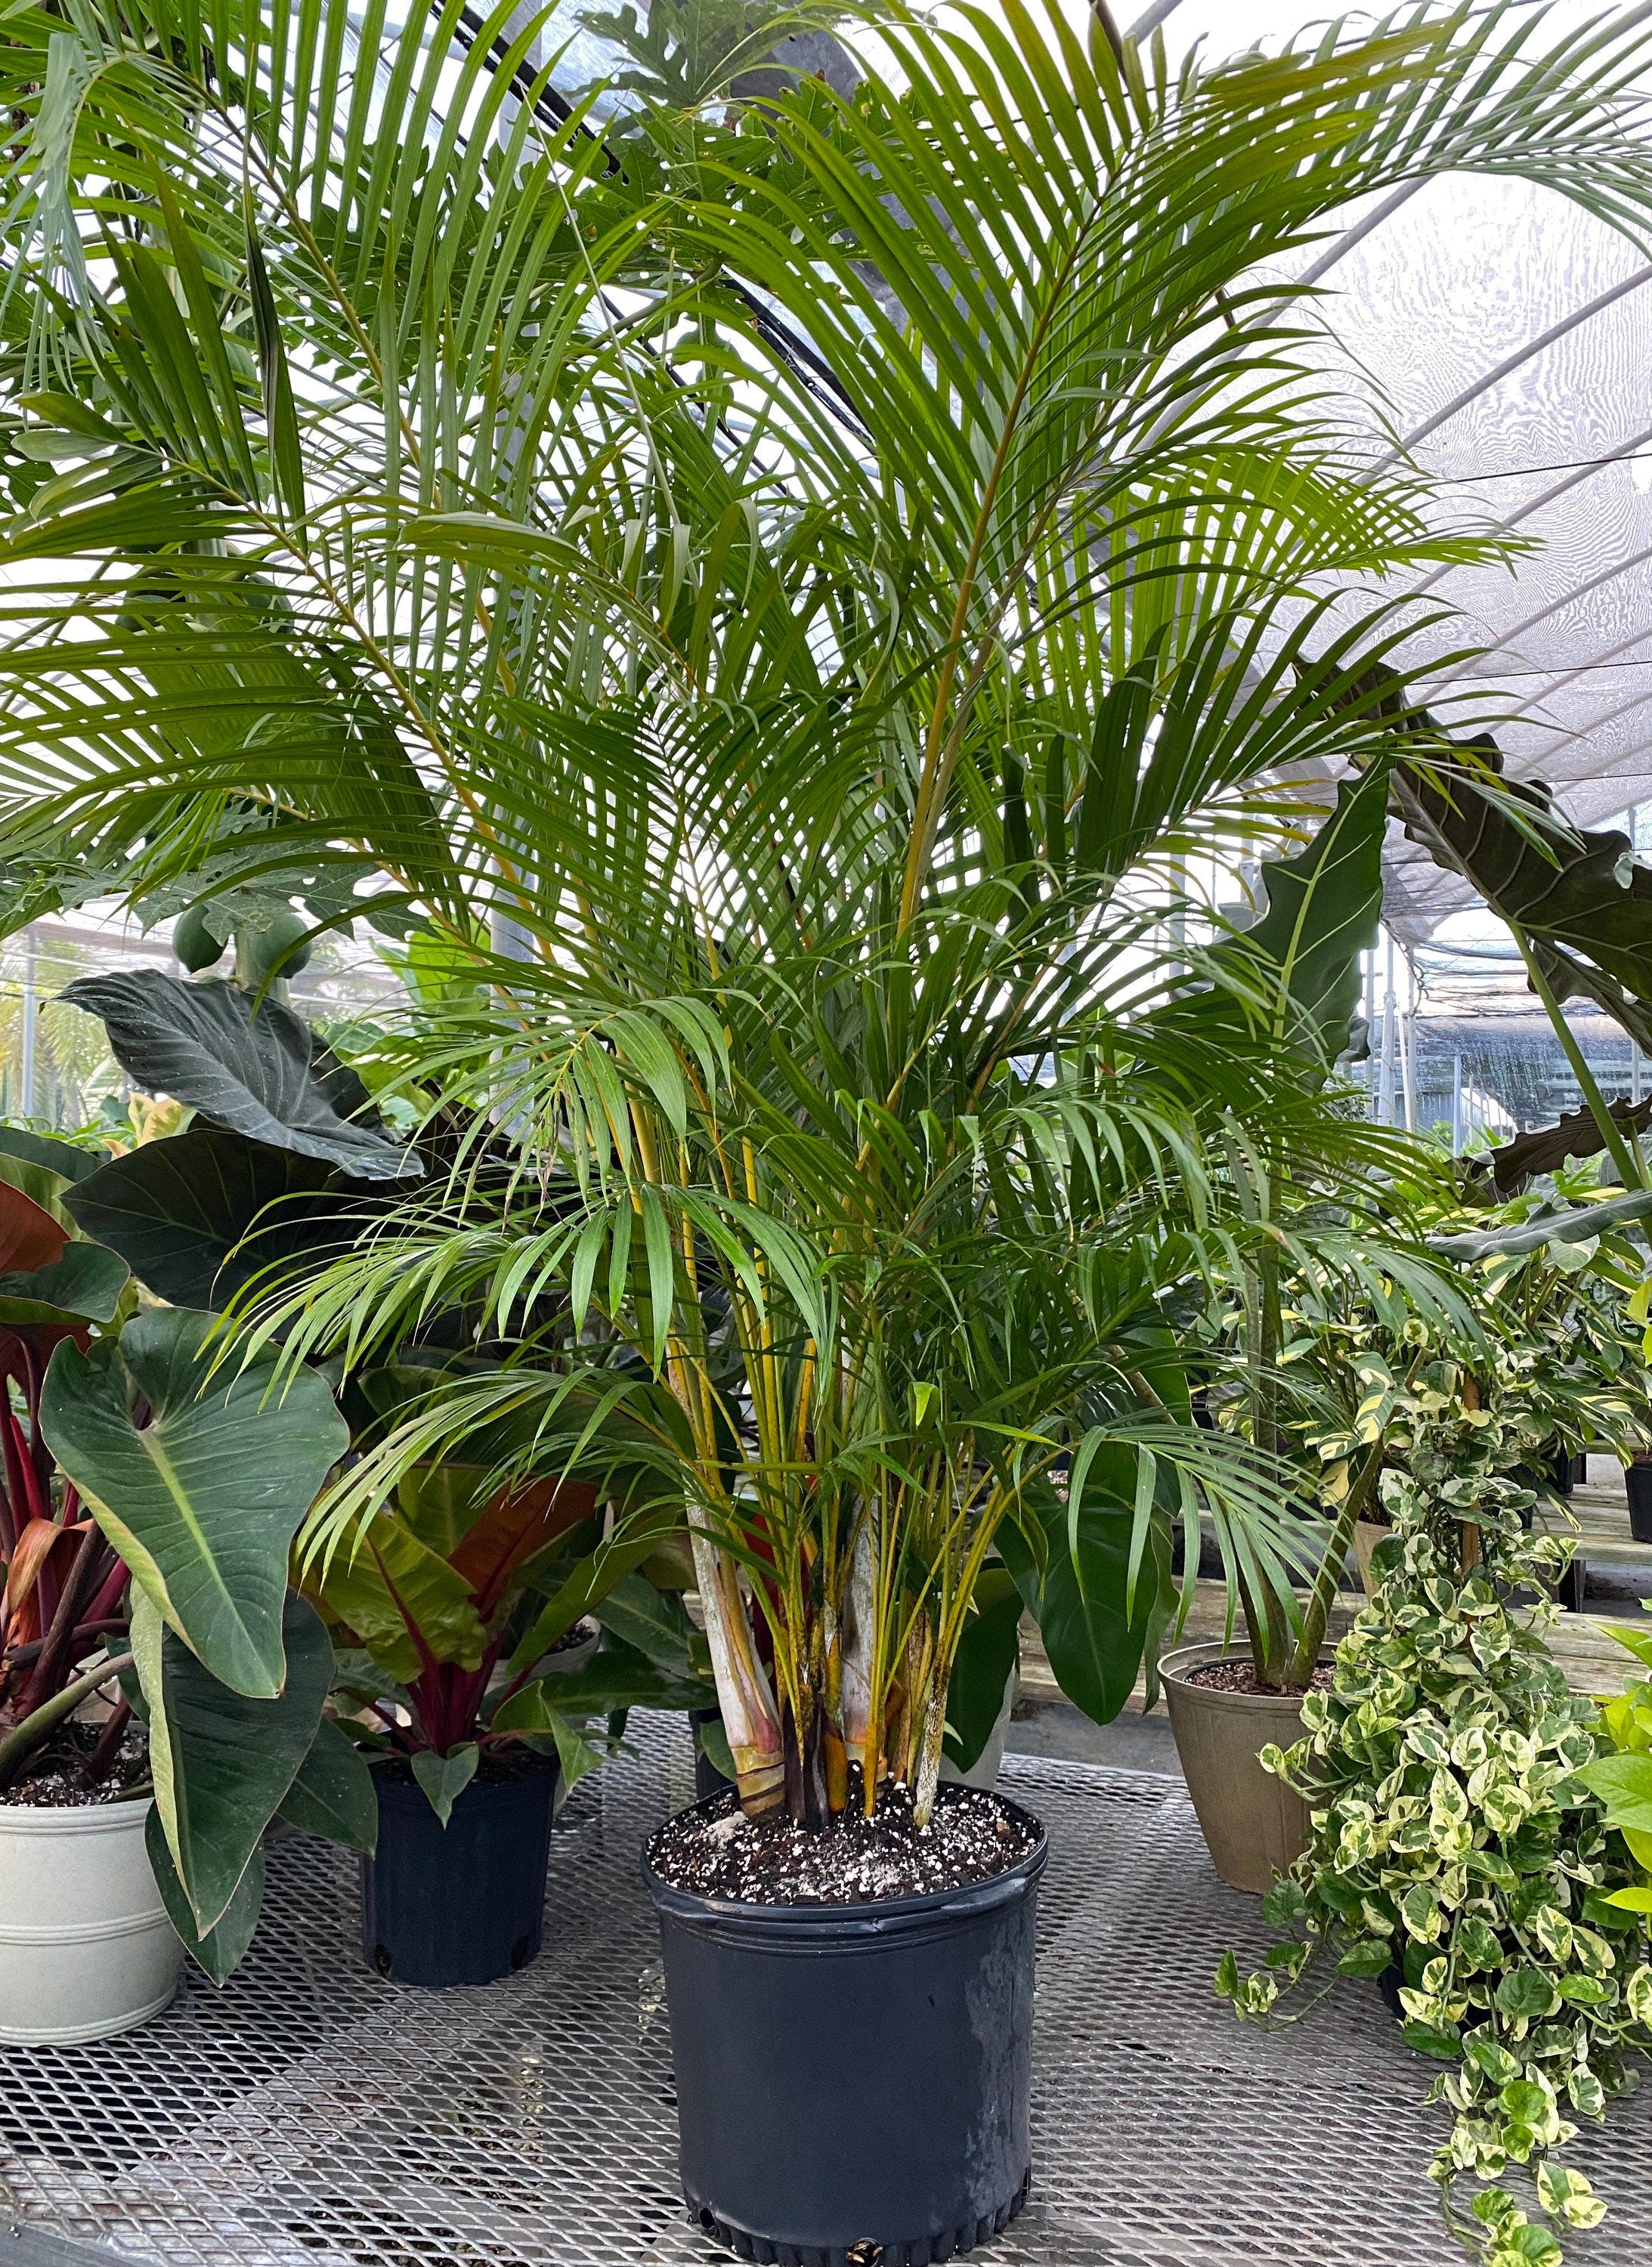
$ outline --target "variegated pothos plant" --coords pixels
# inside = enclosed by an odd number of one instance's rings
[[[1304,1699],[1303,1742],[1261,1759],[1311,1802],[1310,1848],[1264,1901],[1268,1922],[1286,1932],[1262,1971],[1242,1978],[1233,1953],[1222,1961],[1215,1986],[1243,2018],[1279,2021],[1281,1993],[1326,1963],[1346,1977],[1393,1975],[1408,2044],[1448,2064],[1427,2095],[1456,2113],[1451,2132],[1430,2166],[1452,2232],[1489,2267],[1560,2260],[1559,2229],[1594,2227],[1605,2211],[1582,2175],[1553,2161],[1582,2118],[1597,2122],[1652,2044],[1652,1985],[1644,1917],[1611,1901],[1628,1877],[1622,1845],[1584,1778],[1601,1745],[1594,1704],[1571,1693],[1544,1640],[1557,1609],[1516,1600],[1563,1572],[1571,1544],[1523,1525],[1534,1497],[1509,1477],[1522,1452],[1521,1427],[1487,1412],[1458,1412],[1417,1434],[1406,1469],[1384,1473],[1382,1491],[1393,1530],[1376,1550],[1377,1593],[1339,1647],[1332,1689]],[[1477,2190],[1465,2212],[1457,2200],[1464,2181]]]

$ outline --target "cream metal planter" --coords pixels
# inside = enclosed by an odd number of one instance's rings
[[[1159,1663],[1173,1734],[1193,1806],[1216,1873],[1230,1887],[1252,1893],[1263,1893],[1307,1846],[1309,1808],[1295,1793],[1262,1768],[1256,1757],[1267,1744],[1288,1747],[1301,1736],[1302,1695],[1240,1694],[1190,1684],[1187,1676],[1197,1668],[1235,1658],[1231,1646],[1207,1643],[1178,1648]]]
[[[154,1882],[144,1841],[147,1801],[68,1808],[0,1804],[0,2041],[17,2045],[76,2044],[128,2031],[161,2013],[175,1994],[184,1955]]]

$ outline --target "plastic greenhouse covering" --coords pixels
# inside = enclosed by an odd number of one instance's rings
[[[1326,319],[1346,353],[1348,386],[1368,418],[1374,459],[1402,448],[1446,488],[1442,505],[1452,519],[1508,531],[1530,547],[1514,567],[1446,569],[1418,584],[1417,613],[1449,616],[1418,634],[1419,657],[1486,646],[1471,675],[1418,666],[1413,682],[1450,719],[1453,695],[1494,695],[1497,737],[1513,775],[1546,780],[1566,813],[1584,827],[1614,820],[1652,798],[1652,266],[1612,228],[1553,194],[1523,183],[1457,175],[1347,209],[1345,228],[1300,258],[1296,275],[1320,285]],[[1127,3],[1117,13],[1127,30],[1161,32],[1172,61],[1197,43],[1215,58],[1297,36],[1323,15],[1306,0],[1161,0],[1132,18]],[[1396,832],[1388,853],[1387,928],[1402,943],[1421,944],[1445,918],[1474,902],[1470,889]],[[602,75],[613,51],[582,25],[583,0],[564,1],[550,50],[564,40],[555,79],[570,92]],[[819,35],[790,43],[798,61],[834,76],[841,60]],[[1597,4],[1555,11],[1551,26],[1598,17]]]

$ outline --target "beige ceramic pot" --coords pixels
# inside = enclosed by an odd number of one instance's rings
[[[1232,1647],[1207,1642],[1178,1648],[1160,1662],[1172,1731],[1193,1806],[1216,1873],[1230,1887],[1262,1894],[1307,1846],[1309,1807],[1256,1760],[1269,1743],[1289,1748],[1301,1735],[1301,1696],[1237,1693],[1191,1684],[1190,1671],[1236,1657]]]

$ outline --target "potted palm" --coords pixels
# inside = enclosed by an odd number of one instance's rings
[[[459,1176],[457,1208],[407,1208],[258,1324],[292,1366],[317,1349],[363,1362],[431,1301],[474,1296],[508,1337],[541,1281],[562,1288],[579,1352],[449,1383],[344,1475],[320,1515],[347,1534],[371,1525],[412,1471],[523,1395],[583,1434],[618,1409],[686,1508],[736,1792],[651,1849],[668,1938],[687,2196],[708,2223],[760,2251],[946,2250],[1007,2217],[1025,2190],[1032,1906],[1042,1842],[1011,1807],[942,1787],[938,1763],[983,1568],[995,1551],[1036,1614],[1062,1683],[1098,1714],[1118,1708],[1171,1607],[1170,1533],[1208,1503],[1254,1537],[1258,1583],[1281,1581],[1301,1543],[1264,1445],[1193,1426],[1172,1326],[1254,1190],[1230,1158],[1331,1161],[1366,1138],[1298,1092],[1261,1004],[1214,1029],[1176,994],[1216,977],[1171,877],[1279,827],[1278,774],[1376,752],[1353,679],[1389,625],[1332,634],[1299,600],[1323,578],[1477,552],[1425,525],[1406,487],[1294,428],[1306,368],[1249,299],[1247,276],[1349,199],[1480,161],[1570,186],[1612,136],[1612,40],[1591,50],[1607,88],[1514,50],[1487,77],[1500,12],[1211,76],[1145,69],[1130,44],[1019,17],[1004,34],[895,27],[896,72],[846,102],[813,85],[744,116],[670,62],[663,22],[636,59],[638,162],[610,165],[530,60],[538,30],[500,6],[463,54],[408,22],[368,142],[272,14],[238,18],[236,70],[191,14],[161,73],[109,69],[134,35],[104,25],[48,203],[20,196],[7,225],[19,275],[42,275],[29,414],[88,463],[72,484],[26,491],[0,558],[98,559],[99,574],[11,587],[50,668],[0,656],[7,775],[24,781],[8,846],[49,891],[84,845],[122,874],[187,871],[226,791],[267,801],[310,857],[366,855],[477,979],[414,1034],[417,1072],[521,1137],[520,1195],[563,1168],[575,1195],[544,1212]],[[731,1896],[700,1874],[708,1843],[731,1869],[782,1844],[813,1867],[864,1849],[870,1891],[945,1846],[953,1871],[885,1897]],[[16,106],[29,119],[68,36],[49,11],[11,19]],[[58,326],[65,211],[84,236],[85,300]],[[789,2032],[752,2019],[765,1977],[811,1993]],[[986,2014],[966,2038],[950,2029],[973,1977]],[[249,152],[231,220],[220,152]],[[819,1962],[765,1956],[798,1941],[832,1946]],[[466,128],[430,144],[431,108]]]

